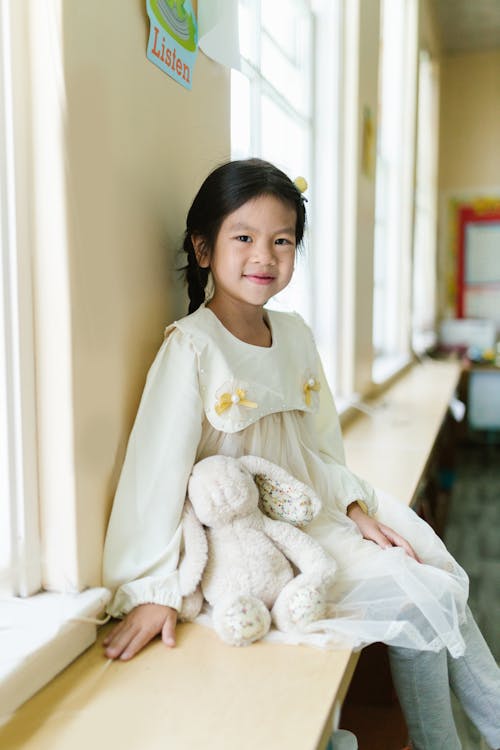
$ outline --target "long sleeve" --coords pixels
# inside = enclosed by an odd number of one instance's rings
[[[319,401],[319,409],[315,417],[319,451],[323,462],[333,465],[330,473],[331,481],[334,487],[333,493],[336,504],[346,511],[349,504],[358,500],[369,515],[375,514],[378,506],[376,495],[372,487],[364,480],[358,477],[348,469],[345,463],[345,455],[339,419],[332,394],[325,376],[321,361],[318,354],[318,367],[320,384]]]
[[[181,601],[177,569],[182,535],[180,521],[185,499],[187,483],[194,462],[201,433],[203,409],[199,391],[197,356],[186,336],[175,329],[162,345],[150,369],[133,429],[131,433],[106,536],[103,573],[104,584],[115,593],[107,611],[114,616],[122,616],[141,603],[157,603],[180,609]]]
[[[316,430],[319,440],[319,450],[322,458],[328,462],[333,461],[339,464],[345,465],[345,455],[339,418],[331,391],[325,375],[321,360],[318,353],[317,362],[317,367],[319,375],[320,386],[319,397],[319,409],[315,416]]]

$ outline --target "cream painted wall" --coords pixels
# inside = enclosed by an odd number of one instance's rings
[[[442,191],[460,191],[478,188],[499,187],[500,176],[500,50],[488,52],[463,54],[443,57],[441,63],[441,88],[440,165],[439,185]]]
[[[380,5],[379,0],[372,0],[371,3],[361,2],[359,10],[358,127],[357,198],[355,222],[356,230],[356,247],[354,298],[356,302],[354,322],[354,387],[356,392],[365,393],[372,388],[372,370],[373,352],[372,345],[373,309],[373,268],[375,205],[375,178],[364,175],[361,170],[361,154],[363,138],[363,115],[365,106],[369,109],[376,126],[378,106],[378,77]]]
[[[81,3],[62,3],[63,57],[66,104],[64,136],[70,304],[71,308],[71,352],[73,401],[74,471],[78,557],[77,586],[99,584],[103,537],[112,498],[147,369],[162,340],[163,326],[187,311],[182,288],[175,271],[186,211],[201,181],[214,166],[230,157],[229,72],[199,52],[195,66],[192,92],[183,89],[145,58],[149,25],[142,0],[87,0]],[[54,523],[45,529],[45,548],[53,548],[60,531]],[[46,585],[54,584],[48,571]]]
[[[500,195],[500,50],[488,52],[443,56],[441,61],[440,84],[440,148],[439,173],[440,211],[438,293],[440,318],[455,314],[454,290],[456,275],[456,265],[450,246],[449,202],[451,198],[457,199],[496,196]]]

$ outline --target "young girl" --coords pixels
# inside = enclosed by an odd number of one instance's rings
[[[150,370],[128,448],[112,512],[105,546],[104,581],[115,593],[108,612],[123,619],[105,639],[106,656],[128,660],[160,632],[166,646],[174,646],[176,617],[181,604],[177,571],[182,533],[180,522],[189,475],[195,462],[212,454],[264,456],[314,488],[324,507],[308,530],[336,560],[339,569],[330,599],[335,603],[332,618],[322,622],[323,642],[349,644],[356,648],[379,640],[389,645],[394,680],[415,750],[460,749],[450,705],[450,685],[492,748],[500,748],[500,673],[467,608],[468,578],[430,528],[412,510],[374,491],[345,467],[339,421],[310,330],[298,315],[268,311],[263,305],[286,286],[292,278],[296,249],[302,242],[305,222],[304,199],[293,181],[269,163],[254,159],[227,163],[211,173],[201,187],[188,214],[184,245],[191,314],[168,327],[164,342]],[[206,303],[205,292],[209,275],[214,289]]]

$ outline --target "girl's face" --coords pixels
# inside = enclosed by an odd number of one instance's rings
[[[234,303],[261,307],[271,298],[287,286],[293,274],[296,245],[296,211],[292,206],[271,195],[263,195],[249,201],[225,218],[221,226],[210,258],[201,258],[200,265],[211,268],[214,285],[214,298],[220,303],[228,302],[234,307]]]

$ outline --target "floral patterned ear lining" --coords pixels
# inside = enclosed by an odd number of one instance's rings
[[[256,474],[255,479],[260,494],[259,507],[263,513],[275,520],[285,521],[299,527],[307,525],[314,517],[314,506],[311,497],[290,484],[276,480],[264,474]]]

